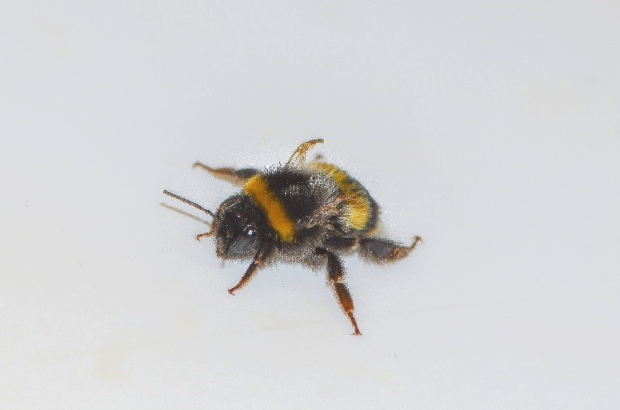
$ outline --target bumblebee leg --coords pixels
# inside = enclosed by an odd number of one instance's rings
[[[359,244],[359,238],[343,237],[332,237],[325,240],[324,245],[328,250],[344,252],[351,251],[356,248]]]
[[[412,245],[408,246],[403,246],[403,245],[388,239],[372,238],[364,238],[360,240],[360,250],[362,255],[372,261],[378,263],[389,263],[406,257],[410,252],[414,250],[416,246],[421,240],[420,236],[416,236],[413,241]]]
[[[327,259],[328,278],[328,282],[332,287],[339,303],[341,307],[350,320],[354,329],[354,335],[361,335],[360,331],[353,313],[354,311],[354,306],[352,298],[344,279],[344,269],[341,261],[335,254],[324,249],[319,249],[316,250],[318,254],[326,255]]]
[[[202,238],[206,237],[214,236],[215,232],[212,228],[210,231],[196,235],[196,238],[199,242]]]
[[[302,143],[291,156],[287,162],[286,166],[293,163],[301,163],[305,162],[307,153],[313,146],[319,143],[323,143],[325,141],[322,139],[315,139]]]
[[[228,291],[232,296],[239,289],[247,284],[261,266],[265,263],[266,259],[270,256],[273,248],[272,243],[262,247],[257,253],[252,262],[249,266],[241,279],[238,284],[228,290]]]
[[[232,183],[238,186],[242,186],[249,178],[255,175],[260,172],[257,170],[252,168],[236,169],[227,167],[219,168],[213,168],[199,162],[193,163],[193,168],[200,168],[207,171],[215,177],[222,180]]]

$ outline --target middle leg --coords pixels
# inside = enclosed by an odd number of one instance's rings
[[[327,258],[328,278],[328,282],[332,287],[339,303],[344,312],[349,318],[354,329],[354,335],[361,335],[360,331],[353,313],[354,311],[354,306],[352,298],[344,279],[344,269],[342,263],[338,257],[333,253],[321,248],[317,249],[317,253],[321,255],[325,255]]]
[[[314,145],[325,142],[323,139],[315,139],[313,140],[307,141],[301,144],[291,156],[287,162],[287,166],[291,164],[301,164],[305,162],[307,153]]]

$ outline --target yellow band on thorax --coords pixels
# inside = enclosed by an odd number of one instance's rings
[[[270,226],[275,230],[282,240],[289,242],[293,242],[295,237],[295,228],[293,222],[288,216],[281,201],[276,197],[269,187],[265,178],[260,175],[255,175],[246,182],[243,188],[243,192],[251,198],[265,213]]]

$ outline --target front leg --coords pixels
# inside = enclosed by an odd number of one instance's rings
[[[239,289],[247,284],[257,271],[261,267],[262,267],[267,259],[271,254],[273,250],[273,243],[270,242],[262,246],[257,253],[252,262],[247,269],[245,273],[241,279],[238,284],[228,290],[228,291],[232,296]]]
[[[350,320],[354,329],[354,335],[361,335],[360,331],[353,313],[354,311],[354,306],[352,298],[344,279],[344,273],[345,273],[343,265],[339,258],[333,253],[321,248],[317,249],[317,254],[327,256],[328,281],[329,285],[333,288],[338,301],[342,309],[346,313]]]
[[[243,186],[248,179],[255,175],[259,173],[259,171],[253,168],[236,169],[227,167],[217,168],[213,168],[199,162],[193,163],[193,168],[199,168],[204,170],[208,172],[218,179],[224,180],[238,186]]]

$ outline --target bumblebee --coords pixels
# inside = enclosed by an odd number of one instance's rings
[[[379,206],[364,187],[344,171],[334,165],[324,162],[320,158],[310,161],[306,160],[308,150],[324,140],[316,139],[301,144],[285,164],[274,166],[262,171],[252,168],[213,168],[199,162],[194,163],[194,167],[207,171],[215,177],[232,183],[242,188],[241,192],[225,200],[214,213],[198,204],[166,190],[165,194],[203,211],[213,218],[210,231],[196,236],[198,240],[207,237],[215,237],[217,257],[226,260],[252,260],[239,282],[227,291],[232,295],[249,282],[259,269],[275,262],[301,263],[314,269],[327,268],[327,282],[332,288],[341,307],[353,326],[354,335],[361,335],[354,313],[354,304],[345,279],[345,270],[341,255],[356,252],[369,261],[380,264],[390,263],[406,257],[422,239],[415,236],[411,245],[407,246],[395,241],[373,235],[377,227],[379,216]]]

